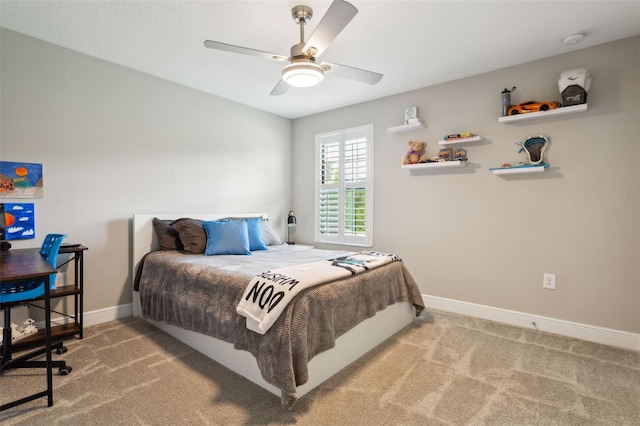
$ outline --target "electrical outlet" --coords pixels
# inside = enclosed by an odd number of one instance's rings
[[[58,271],[56,275],[56,278],[55,283],[56,287],[61,287],[66,285],[65,282],[65,273],[61,271]]]
[[[544,273],[543,280],[543,288],[548,289],[555,289],[556,283],[556,274]]]

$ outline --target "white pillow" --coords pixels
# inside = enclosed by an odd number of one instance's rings
[[[268,220],[268,219],[261,220],[264,241],[267,246],[274,245],[281,245],[282,241],[277,234],[273,229]]]

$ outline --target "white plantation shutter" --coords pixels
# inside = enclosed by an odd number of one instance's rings
[[[315,242],[365,246],[373,246],[372,215],[373,125],[366,126],[316,135],[316,225]]]

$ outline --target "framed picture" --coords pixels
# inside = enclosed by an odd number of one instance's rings
[[[417,111],[417,107],[414,106],[406,108],[405,113],[405,124],[413,124],[418,122]]]
[[[41,198],[44,196],[43,177],[43,171],[42,164],[38,163],[10,162],[4,161],[0,161],[0,198]]]
[[[34,203],[2,203],[0,206],[0,213],[2,216],[0,220],[0,239],[5,240],[30,239],[35,238],[35,226]]]

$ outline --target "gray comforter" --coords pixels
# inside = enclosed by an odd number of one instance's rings
[[[139,279],[139,288],[142,314],[146,318],[167,323],[215,337],[233,344],[236,349],[249,351],[255,356],[264,379],[282,390],[282,405],[290,409],[296,399],[296,388],[308,380],[308,362],[317,354],[334,347],[336,338],[389,305],[401,301],[413,303],[417,316],[424,307],[418,287],[403,263],[399,261],[351,277],[312,287],[298,294],[267,333],[261,335],[246,328],[245,318],[237,314],[235,309],[247,285],[253,276],[271,269],[342,256],[349,252],[313,249],[284,245],[270,246],[268,251],[254,251],[251,256],[209,256],[185,254],[174,251],[157,251],[147,255]]]

